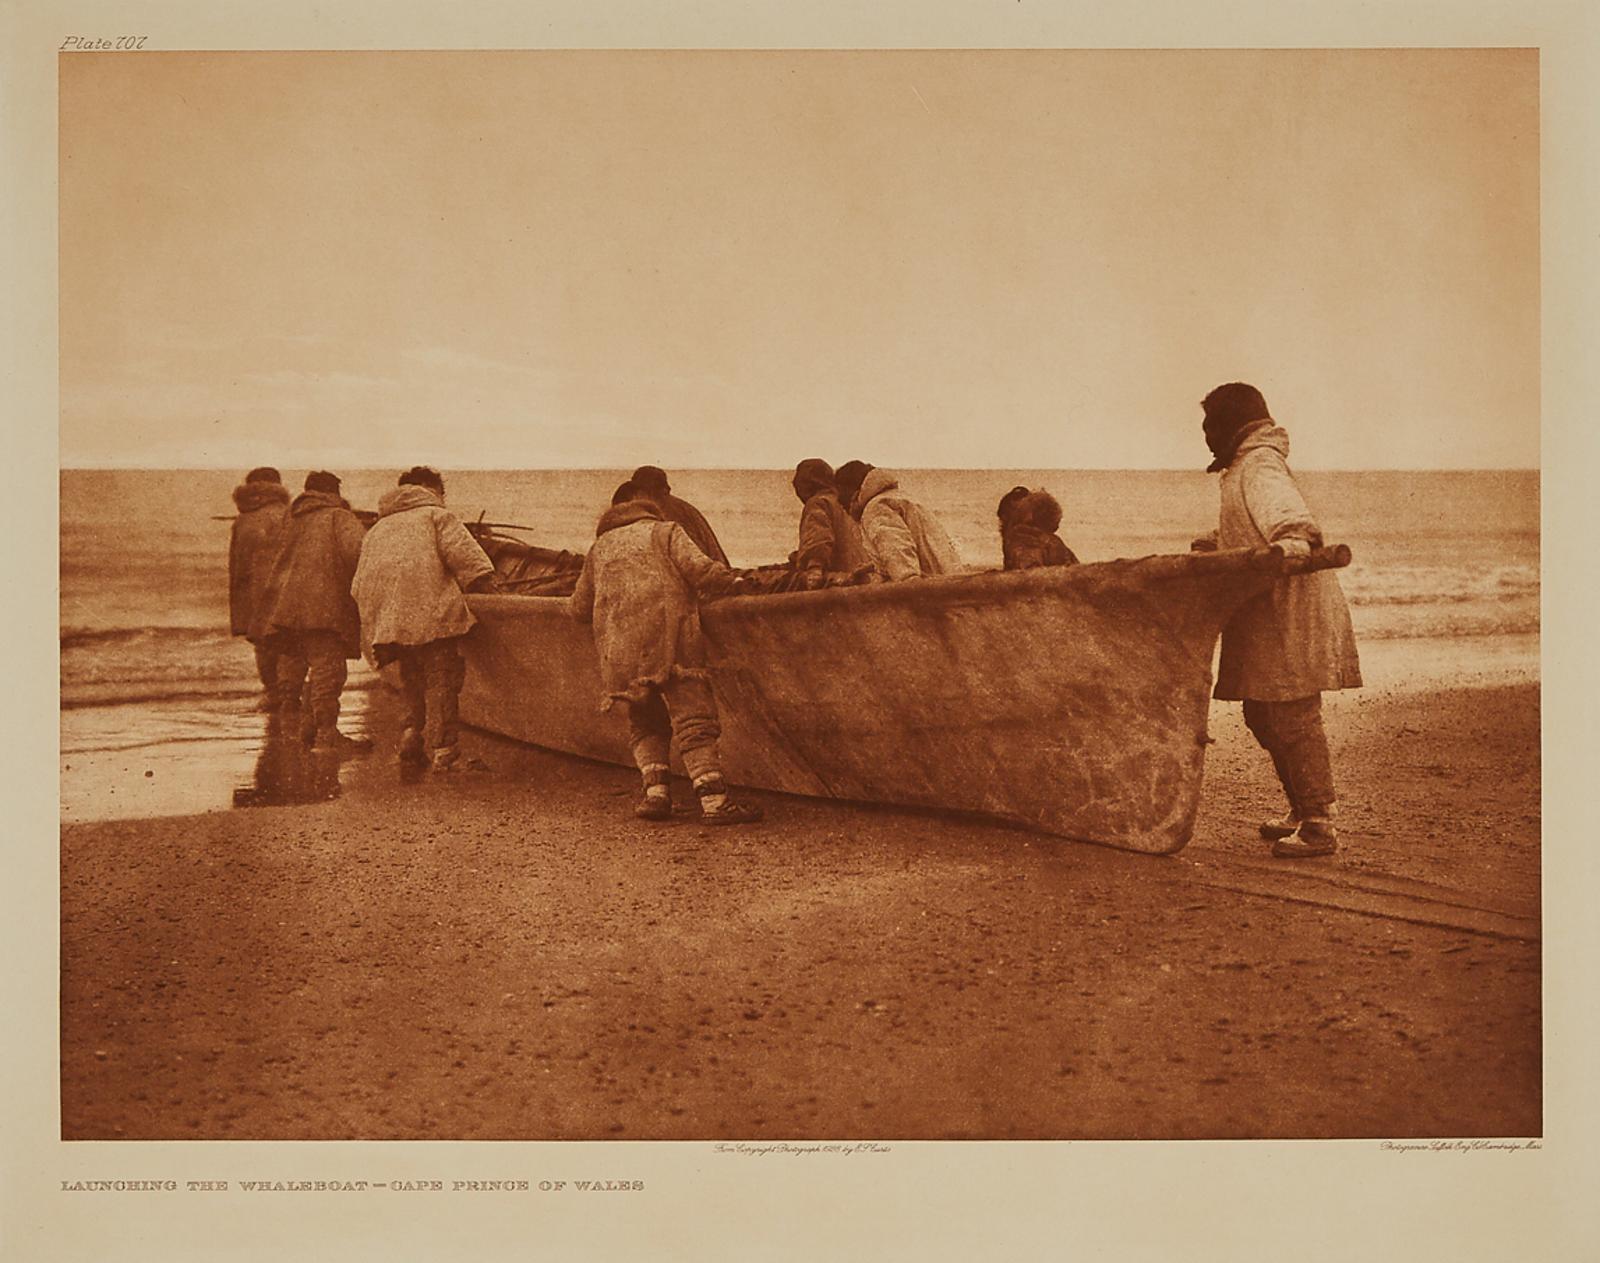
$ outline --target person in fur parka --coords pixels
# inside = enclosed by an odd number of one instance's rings
[[[740,591],[741,575],[701,552],[680,524],[663,520],[661,508],[629,482],[618,488],[612,506],[602,515],[568,609],[573,618],[592,624],[603,690],[602,710],[622,702],[627,707],[631,748],[643,781],[645,797],[635,813],[649,820],[671,820],[670,747],[674,738],[706,823],[743,823],[761,819],[760,809],[730,798],[720,755],[720,725],[699,622],[700,598]]]
[[[353,752],[370,748],[370,741],[350,739],[338,730],[342,691],[347,678],[347,660],[360,657],[360,617],[350,589],[365,533],[363,525],[340,494],[340,479],[328,471],[315,471],[306,477],[304,492],[291,503],[281,545],[264,596],[263,624],[278,650],[277,681],[284,708],[298,707],[304,730],[320,750]]]
[[[264,690],[261,709],[272,709],[281,701],[277,681],[278,653],[264,623],[268,583],[281,545],[291,496],[276,468],[260,467],[249,472],[232,494],[237,511],[230,534],[229,563],[229,597],[231,634],[247,638],[253,647],[258,675]]]
[[[1334,773],[1321,716],[1321,693],[1362,686],[1362,678],[1347,604],[1334,570],[1324,569],[1281,578],[1266,592],[1246,603],[1223,630],[1214,697],[1243,701],[1245,723],[1272,760],[1290,806],[1287,816],[1262,824],[1262,835],[1274,841],[1273,853],[1283,859],[1327,855],[1336,850]],[[1195,541],[1195,547],[1245,548],[1278,547],[1291,557],[1305,557],[1324,539],[1288,467],[1289,437],[1271,416],[1260,390],[1236,381],[1218,387],[1203,399],[1203,434],[1214,458],[1207,471],[1221,474],[1219,526],[1214,536]]]
[[[1015,570],[1078,564],[1078,558],[1056,533],[1062,518],[1062,509],[1055,497],[1043,489],[1031,491],[1016,487],[1001,500],[998,510],[1005,570]]]
[[[872,466],[863,478],[849,508],[860,523],[868,554],[889,581],[958,572],[962,568],[960,555],[936,516],[904,493],[899,487],[898,474]]]

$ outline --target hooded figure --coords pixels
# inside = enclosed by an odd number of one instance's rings
[[[1005,570],[1020,570],[1040,567],[1074,565],[1079,560],[1056,533],[1062,518],[1060,503],[1046,490],[1025,491],[1018,497],[1014,489],[1000,502],[999,513]]]
[[[1337,849],[1336,833],[1330,820],[1336,807],[1331,763],[1321,719],[1321,693],[1362,686],[1359,662],[1347,606],[1336,573],[1330,569],[1285,577],[1240,609],[1224,630],[1214,697],[1243,701],[1246,724],[1271,757],[1289,803],[1289,815],[1261,827],[1280,857],[1323,855]],[[1219,523],[1214,545],[1226,549],[1276,545],[1292,556],[1303,556],[1322,543],[1322,535],[1288,467],[1289,435],[1272,420],[1260,392],[1242,383],[1229,383],[1206,396],[1203,432],[1215,459],[1210,468],[1221,473]]]
[[[793,560],[793,569],[817,584],[825,573],[853,574],[873,564],[867,551],[860,527],[844,508],[835,487],[833,472],[825,460],[807,459],[797,466],[792,482],[796,495],[804,503],[798,530],[798,547]]]
[[[850,509],[866,475],[874,469],[874,465],[858,460],[851,460],[840,465],[834,474],[834,481],[837,494],[841,504]]]
[[[720,724],[708,673],[698,611],[699,598],[737,590],[740,576],[696,546],[682,525],[666,521],[654,498],[626,498],[638,489],[623,485],[614,504],[601,517],[568,611],[578,621],[592,623],[604,695],[602,711],[620,702],[627,704],[632,748],[646,794],[636,813],[647,820],[671,820],[669,749],[673,738],[699,800],[702,819],[709,823],[740,823],[761,818],[759,809],[730,799],[719,752]]]
[[[641,466],[628,480],[639,494],[650,499],[659,507],[663,520],[681,525],[692,542],[708,557],[727,567],[728,559],[708,521],[696,507],[672,494],[666,473],[656,466]]]
[[[850,509],[860,522],[869,554],[889,581],[957,572],[962,565],[956,548],[934,515],[900,492],[897,476],[888,470],[873,468],[865,476]]]
[[[339,733],[340,695],[347,676],[346,660],[360,656],[360,618],[350,591],[365,529],[339,493],[339,478],[320,470],[307,476],[304,492],[291,503],[281,549],[268,582],[262,622],[279,650],[278,680],[284,704],[301,704],[301,720],[320,750],[365,748]]]
[[[459,739],[458,702],[466,671],[460,650],[461,639],[476,622],[462,593],[493,585],[494,567],[489,557],[458,518],[444,507],[443,480],[434,470],[417,467],[401,476],[400,484],[379,498],[377,519],[364,540],[351,588],[360,612],[363,641],[379,666],[399,662],[406,709],[399,754],[403,762],[429,761],[432,770],[444,773],[456,765]]]
[[[276,470],[264,467],[252,470],[232,494],[238,512],[231,529],[229,555],[229,603],[232,635],[247,637],[254,649],[259,678],[266,692],[262,705],[270,709],[280,700],[277,685],[277,655],[262,620],[268,583],[281,544],[290,497]]]

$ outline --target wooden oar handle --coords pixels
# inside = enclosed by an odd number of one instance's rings
[[[1344,568],[1352,562],[1352,552],[1346,544],[1336,544],[1313,548],[1308,556],[1301,558],[1289,558],[1280,546],[1274,545],[1255,550],[1251,557],[1252,564],[1262,569],[1281,574],[1297,574],[1326,569]]]

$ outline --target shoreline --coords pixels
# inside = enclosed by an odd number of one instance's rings
[[[1536,1135],[1541,1133],[1539,895],[1539,688],[1533,680],[1484,682],[1476,667],[1449,688],[1376,687],[1340,696],[1327,721],[1341,792],[1341,853],[1300,867],[1267,861],[1253,823],[1280,806],[1269,764],[1245,731],[1237,704],[1218,704],[1196,837],[1176,858],[1143,857],[962,817],[762,793],[767,822],[731,831],[634,821],[635,773],[470,733],[466,745],[493,770],[401,785],[385,735],[372,758],[350,762],[338,802],[62,825],[62,1117],[67,1138],[1162,1138]],[[1396,899],[1487,908],[1489,932],[1386,913]]]
[[[63,704],[61,716],[61,813],[64,824],[126,818],[159,819],[205,814],[234,806],[234,790],[247,790],[258,781],[264,754],[264,721],[250,703],[260,690],[226,689],[147,698]],[[1537,684],[1540,676],[1540,638],[1536,632],[1512,635],[1372,640],[1359,645],[1366,686],[1324,698],[1329,715],[1374,699],[1452,689]],[[382,713],[384,693],[378,673],[355,667],[344,692],[344,725],[354,734],[366,733],[368,713]],[[1212,703],[1213,725],[1227,714],[1228,703]]]

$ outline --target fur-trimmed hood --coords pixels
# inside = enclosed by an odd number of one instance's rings
[[[858,517],[866,505],[875,497],[899,487],[898,475],[889,470],[881,468],[873,468],[864,477],[859,489],[852,502],[851,510]]]
[[[379,498],[377,511],[380,518],[396,513],[422,507],[445,508],[444,501],[439,493],[428,487],[408,484],[390,489]]]
[[[1062,508],[1058,500],[1045,489],[1037,489],[1019,500],[1015,507],[1013,520],[1019,523],[1028,523],[1044,531],[1053,533],[1059,528],[1062,518]]]
[[[601,515],[596,528],[596,538],[612,530],[646,520],[664,520],[660,508],[652,501],[644,499],[635,499],[611,506]]]
[[[318,491],[306,491],[295,497],[290,507],[290,515],[296,517],[315,512],[332,509],[350,510],[350,504],[341,496],[335,493]]]
[[[1270,420],[1254,422],[1242,431],[1229,461],[1230,466],[1247,453],[1262,448],[1269,448],[1276,451],[1286,462],[1289,456],[1289,437],[1286,430]]]
[[[803,503],[811,499],[814,495],[824,492],[837,492],[833,469],[822,459],[807,459],[798,465],[792,479],[792,485],[798,497]]]
[[[233,489],[232,497],[238,511],[242,513],[250,512],[274,504],[288,505],[291,498],[288,488],[280,483],[258,481],[243,483]]]

